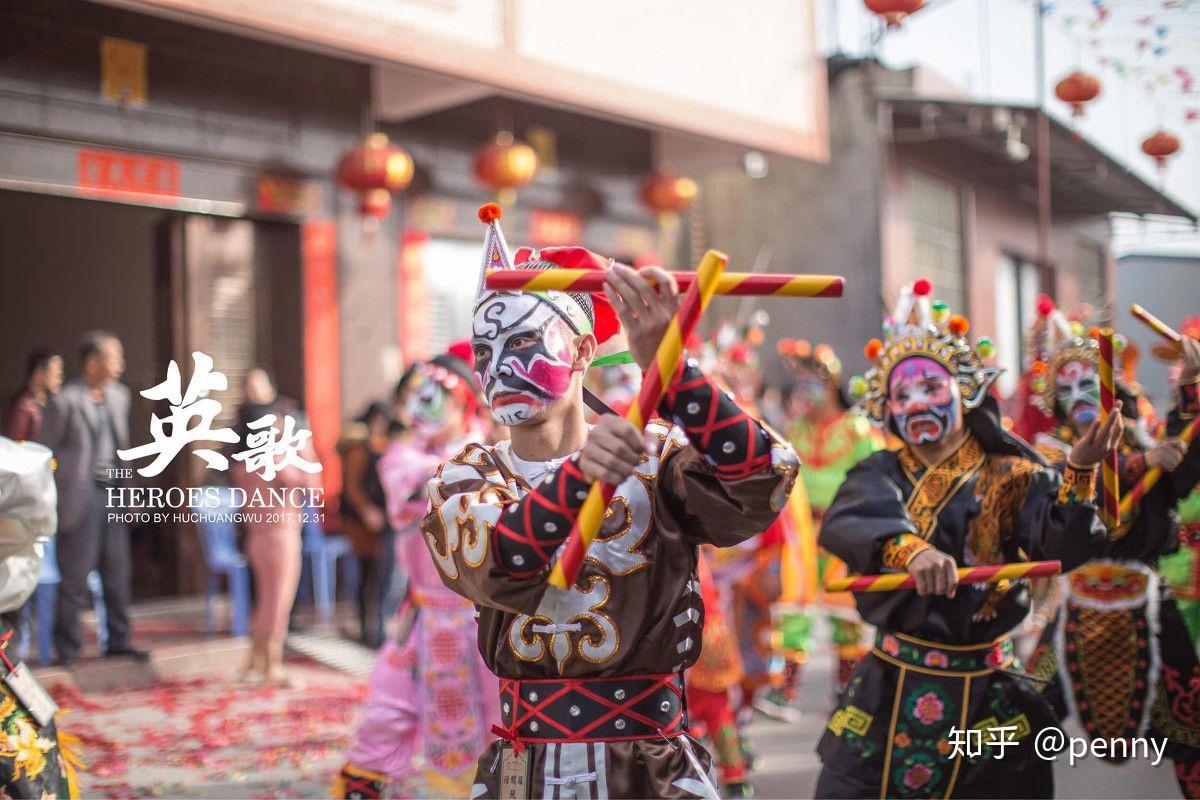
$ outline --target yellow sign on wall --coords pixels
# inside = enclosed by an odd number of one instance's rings
[[[148,90],[147,71],[147,48],[143,43],[112,37],[102,37],[100,45],[100,90],[103,98],[126,105],[140,105],[146,103]]]

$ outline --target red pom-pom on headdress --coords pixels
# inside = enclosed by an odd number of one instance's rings
[[[959,315],[953,315],[948,321],[948,328],[950,332],[956,336],[963,336],[969,329],[969,322],[966,317]]]
[[[931,294],[932,290],[932,286],[931,281],[926,278],[920,278],[913,282],[912,292],[916,296],[927,296]]]
[[[502,216],[502,209],[497,203],[488,203],[479,208],[477,214],[478,218],[482,223],[487,224],[500,220]]]
[[[1055,310],[1055,305],[1052,299],[1046,294],[1041,294],[1037,301],[1037,311],[1040,316],[1047,317]]]
[[[871,339],[864,348],[864,355],[868,360],[873,362],[877,360],[883,349],[883,343],[878,339]]]

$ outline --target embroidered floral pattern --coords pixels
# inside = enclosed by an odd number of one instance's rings
[[[916,697],[909,713],[923,725],[929,726],[941,721],[944,717],[946,703],[936,690],[930,690]]]
[[[964,649],[946,650],[902,635],[886,634],[876,634],[876,649],[905,664],[952,672],[977,672],[1005,665],[1012,657],[1011,640],[1005,639]]]
[[[66,774],[62,765],[53,723],[41,729],[29,714],[12,696],[6,687],[0,690],[0,759],[7,763],[0,764],[0,771],[8,776],[10,791],[16,791],[15,796],[54,796],[67,797],[69,792]]]
[[[934,668],[946,668],[949,664],[949,657],[942,651],[931,649],[925,656],[923,660],[925,665]]]
[[[903,774],[903,783],[907,789],[918,789],[925,785],[933,775],[933,770],[924,764],[917,764],[908,768]]]
[[[923,550],[930,549],[932,546],[919,537],[911,534],[900,534],[891,537],[884,542],[881,555],[881,562],[884,567],[899,570],[905,570],[913,557]]]

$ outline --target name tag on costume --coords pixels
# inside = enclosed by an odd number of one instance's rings
[[[528,800],[528,776],[530,761],[530,752],[527,748],[518,755],[511,747],[507,747],[502,750],[499,790],[499,799],[504,800]]]
[[[23,661],[21,662],[2,680],[20,703],[36,721],[40,727],[44,727],[52,721],[59,708],[34,677]]]

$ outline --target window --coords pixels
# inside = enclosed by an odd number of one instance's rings
[[[906,175],[910,229],[912,233],[912,276],[928,277],[933,282],[937,298],[943,300],[957,313],[967,313],[962,236],[961,206],[959,192],[953,184],[910,169]]]
[[[1076,264],[1076,274],[1079,302],[1091,304],[1095,309],[1104,307],[1106,255],[1104,248],[1089,242],[1079,242]]]
[[[995,338],[997,365],[1005,369],[997,381],[997,387],[1002,397],[1009,397],[1015,390],[1022,372],[1024,351],[1024,337],[1036,314],[1037,298],[1041,290],[1040,274],[1036,264],[1006,254],[1001,259],[995,277],[995,315],[996,325]]]
[[[422,269],[427,299],[428,351],[431,355],[441,354],[452,342],[471,337],[471,324],[482,257],[481,241],[440,238],[431,238],[424,247]]]

